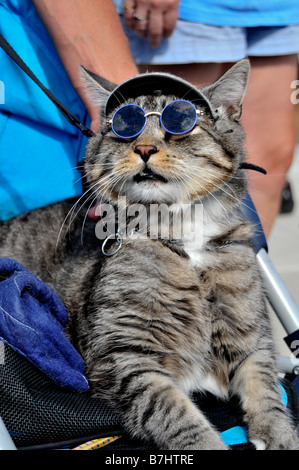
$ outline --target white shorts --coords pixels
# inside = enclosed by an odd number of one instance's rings
[[[178,20],[175,30],[169,39],[163,41],[157,49],[151,49],[147,41],[140,38],[123,24],[127,36],[129,40],[131,51],[136,64],[181,64],[185,63],[234,62],[249,56],[274,56],[291,54],[299,52],[299,24],[286,26],[264,27],[251,27],[217,26],[194,22]]]

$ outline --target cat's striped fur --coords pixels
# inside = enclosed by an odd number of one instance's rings
[[[128,204],[142,203],[148,208],[150,203],[180,204],[202,202],[204,210],[202,243],[189,246],[184,237],[180,240],[146,238],[137,232],[124,239],[121,249],[112,257],[102,257],[98,240],[94,236],[93,222],[85,220],[84,246],[81,245],[81,219],[77,216],[71,226],[71,237],[60,237],[61,245],[57,252],[56,239],[68,209],[68,204],[59,204],[16,219],[3,225],[1,256],[14,256],[58,291],[70,312],[68,334],[86,361],[86,372],[95,395],[109,401],[120,414],[124,426],[130,434],[154,442],[160,449],[226,449],[225,443],[189,397],[195,391],[209,391],[223,398],[236,394],[240,397],[247,419],[250,439],[269,449],[292,449],[297,447],[296,436],[281,400],[278,388],[275,354],[263,290],[251,242],[253,230],[240,214],[238,209],[245,190],[245,171],[239,168],[245,157],[242,128],[236,118],[245,91],[249,69],[248,61],[241,61],[215,84],[202,90],[218,112],[217,122],[210,126],[203,120],[188,134],[180,138],[164,134],[155,115],[150,118],[144,131],[132,141],[120,141],[104,124],[96,137],[92,139],[87,150],[85,170],[92,198],[101,194],[105,201],[115,205],[119,196],[126,196]],[[159,111],[176,96],[141,96],[133,100],[147,110]],[[144,172],[145,165],[166,179],[168,183],[152,180],[136,183],[133,177]],[[136,150],[137,145],[154,145],[157,150],[145,164]],[[93,79],[93,85],[102,107],[107,97],[107,91]],[[40,240],[29,238],[33,226]],[[114,243],[107,250],[114,251]]]

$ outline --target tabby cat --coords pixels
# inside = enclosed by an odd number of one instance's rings
[[[69,310],[68,336],[86,362],[86,373],[94,395],[108,401],[120,415],[124,427],[131,435],[154,443],[160,449],[190,450],[199,449],[227,449],[225,443],[190,397],[194,391],[209,392],[223,399],[237,394],[244,409],[250,440],[260,449],[297,449],[296,433],[282,403],[278,387],[275,354],[264,294],[252,244],[253,228],[238,210],[246,188],[246,171],[242,167],[245,157],[243,131],[239,121],[249,73],[249,62],[245,60],[238,63],[216,82],[199,90],[180,79],[167,74],[145,74],[126,82],[118,87],[87,71],[82,71],[97,105],[102,109],[102,126],[96,135],[90,139],[85,158],[86,200],[63,202],[25,214],[2,224],[0,234],[0,255],[13,257],[56,290]],[[151,223],[150,208],[154,203],[179,209],[191,208],[191,220],[170,216],[164,235],[150,236],[148,226],[142,231],[138,225],[124,235],[124,230],[134,218],[131,213],[125,220],[122,213],[137,204],[145,208],[147,223]],[[114,230],[107,232],[104,242],[96,235],[101,226],[87,215],[89,207],[101,198],[102,217],[105,221],[104,207],[112,207],[118,219]],[[202,230],[198,239],[189,237],[196,207],[203,207]],[[160,217],[158,229],[162,229],[164,219]]]

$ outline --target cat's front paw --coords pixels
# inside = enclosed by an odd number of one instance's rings
[[[200,450],[229,450],[229,448],[221,438],[218,432],[213,429],[207,429],[201,433],[200,438],[195,439],[192,443],[192,439],[188,442],[181,442],[179,443],[175,442],[167,443],[171,445],[164,450],[181,450],[179,451],[185,450],[189,451]]]
[[[297,434],[292,430],[290,430],[290,432],[285,434],[284,436],[278,435],[273,436],[272,439],[267,448],[267,450],[299,450],[299,442]]]
[[[259,426],[259,429],[254,432],[251,431],[251,435],[250,440],[255,446],[257,450],[299,450],[299,439],[295,430],[291,427],[289,423],[281,422],[283,423],[279,423],[275,422],[274,426]]]
[[[221,438],[219,434],[215,432],[211,432],[202,437],[198,450],[229,450],[229,448]]]

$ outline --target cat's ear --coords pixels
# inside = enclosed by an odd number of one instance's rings
[[[249,60],[245,59],[238,62],[233,66],[221,77],[214,83],[206,87],[202,90],[215,108],[218,108],[223,105],[232,119],[238,120],[241,118],[242,110],[242,103],[246,92],[250,70],[250,65]]]
[[[88,70],[81,66],[81,78],[83,82],[87,88],[91,99],[95,106],[104,107],[107,101],[108,97],[111,93],[116,87],[117,85],[107,80]]]

